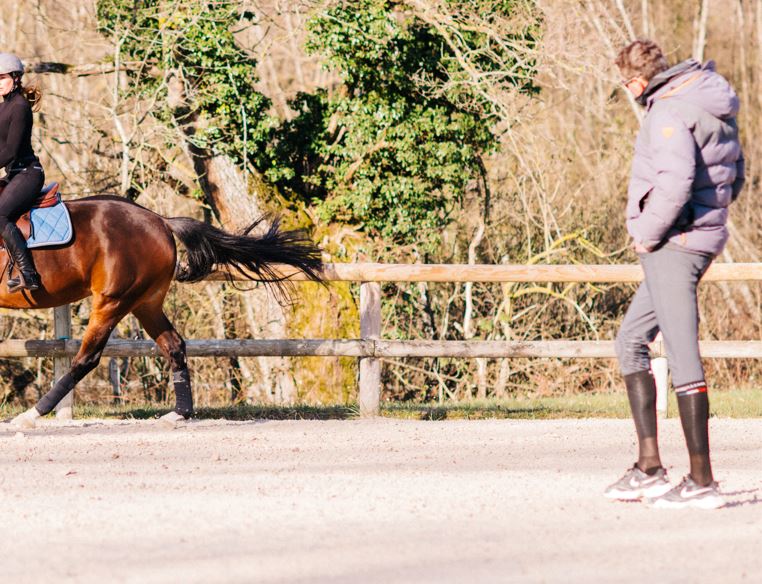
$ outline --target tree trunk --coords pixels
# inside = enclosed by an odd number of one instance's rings
[[[197,172],[201,169],[205,178],[203,187],[208,201],[214,210],[221,225],[227,230],[239,230],[247,226],[263,214],[260,201],[263,197],[266,186],[262,179],[249,181],[252,193],[247,192],[247,182],[242,171],[232,160],[225,156],[216,155],[211,157],[199,159],[196,165]]]
[[[247,192],[244,174],[229,158],[218,155],[206,158],[195,157],[194,165],[198,171],[203,168],[203,174],[199,174],[204,191],[221,224],[227,231],[242,230],[262,215],[261,201],[267,186],[260,176],[248,181],[251,192]],[[250,335],[255,338],[285,338],[287,326],[285,313],[273,295],[266,288],[261,288],[241,296]],[[296,398],[296,388],[286,358],[261,357],[256,360],[262,378],[245,389],[247,399],[251,400],[264,397],[277,403],[292,403]]]

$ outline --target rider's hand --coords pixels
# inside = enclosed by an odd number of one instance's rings
[[[638,254],[642,254],[649,253],[649,250],[642,245],[641,243],[637,242],[633,242],[632,247],[633,250]]]

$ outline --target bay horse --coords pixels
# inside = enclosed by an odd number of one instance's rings
[[[71,367],[34,406],[12,420],[18,425],[33,426],[35,419],[52,411],[83,377],[96,367],[111,333],[120,320],[132,312],[171,365],[176,408],[164,417],[172,422],[186,419],[193,414],[193,402],[184,341],[165,314],[163,304],[172,281],[193,282],[201,280],[217,268],[240,274],[252,280],[261,280],[285,293],[288,283],[274,269],[274,264],[286,264],[302,272],[313,281],[321,281],[321,251],[302,232],[281,230],[276,219],[262,235],[252,233],[262,220],[258,220],[238,234],[230,233],[205,223],[186,217],[166,218],[122,197],[104,195],[66,201],[74,230],[73,241],[63,246],[34,249],[32,254],[43,284],[38,290],[9,293],[4,285],[8,270],[3,267],[0,277],[0,307],[30,309],[56,307],[92,296],[91,315],[78,352],[72,361]],[[179,265],[176,237],[186,249],[186,260]],[[7,252],[0,252],[0,266],[8,266]]]

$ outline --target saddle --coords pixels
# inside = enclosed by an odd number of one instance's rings
[[[59,183],[56,182],[52,182],[41,189],[39,197],[33,202],[32,208],[46,208],[54,205],[61,201],[59,190]]]

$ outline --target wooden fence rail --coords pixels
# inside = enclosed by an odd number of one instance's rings
[[[554,265],[514,265],[420,264],[389,264],[367,263],[339,264],[326,264],[323,276],[328,281],[378,282],[448,282],[452,283],[475,282],[533,282],[630,283],[642,281],[643,274],[640,265],[586,265],[576,264]],[[713,263],[703,277],[703,281],[762,281],[762,263]],[[303,281],[307,277],[285,267],[281,272],[296,281]],[[227,276],[222,271],[209,276],[209,280],[223,280]]]
[[[326,280],[360,282],[360,339],[231,339],[187,340],[188,357],[275,356],[346,356],[360,358],[359,400],[361,415],[378,414],[381,391],[380,359],[405,357],[514,358],[614,358],[614,341],[473,341],[381,340],[381,282],[535,282],[630,283],[642,280],[642,271],[639,265],[446,265],[357,263],[353,264],[327,264],[324,274]],[[55,340],[6,340],[0,342],[0,357],[54,357],[56,379],[65,372],[70,358],[77,352],[81,341],[71,339],[70,309],[67,305],[55,311]],[[762,341],[701,341],[702,356],[708,358],[762,358]],[[762,281],[762,263],[717,263],[712,265],[704,277],[704,281]],[[153,341],[111,339],[104,350],[104,356],[132,357],[160,355]],[[63,417],[71,416],[71,399],[56,412]],[[285,267],[280,273],[297,281],[306,279]],[[651,347],[655,357],[664,357],[664,349],[658,341]],[[217,272],[207,279],[224,280],[227,274]]]
[[[190,340],[186,342],[188,357],[245,357],[274,356],[301,357],[307,356],[373,358],[429,357],[476,358],[615,358],[614,341],[452,341],[353,339],[221,339],[217,340]],[[46,357],[63,358],[75,355],[80,345],[80,340],[7,340],[0,342],[0,357]],[[762,358],[762,341],[700,341],[701,351],[704,358]],[[142,357],[161,356],[153,341],[112,339],[102,354],[107,357]],[[653,356],[665,356],[662,343],[656,342],[651,347]]]

